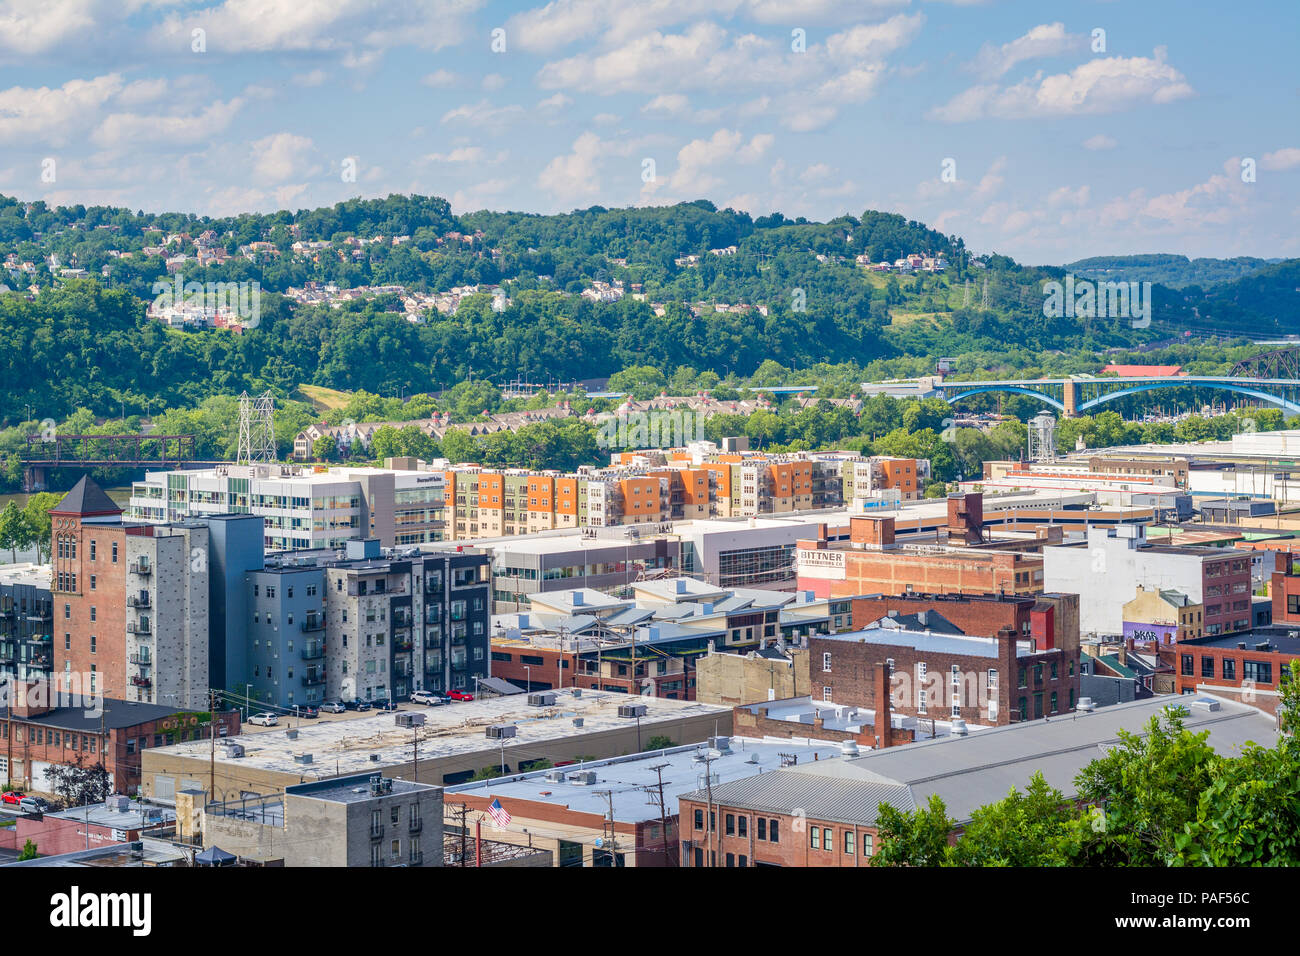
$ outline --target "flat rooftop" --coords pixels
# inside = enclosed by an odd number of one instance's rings
[[[610,811],[605,792],[612,793],[614,819],[626,823],[660,819],[658,804],[648,799],[648,788],[658,786],[659,776],[653,767],[662,767],[666,811],[675,815],[677,796],[701,786],[706,766],[702,758],[712,756],[708,771],[716,777],[714,785],[799,764],[839,759],[841,751],[837,744],[825,741],[798,741],[731,737],[726,751],[715,750],[704,743],[566,766],[564,783],[547,780],[548,770],[446,787],[443,801],[454,804],[456,794],[468,794],[548,804],[576,812],[603,815]],[[596,783],[576,785],[568,777],[580,770],[595,771]],[[523,808],[511,807],[515,816],[527,815]]]
[[[729,716],[730,707],[585,689],[576,698],[571,688],[556,691],[555,707],[531,707],[522,695],[489,698],[415,711],[426,715],[426,723],[419,731],[419,756],[421,761],[499,751],[500,741],[485,736],[489,725],[514,724],[517,736],[505,740],[506,750],[520,752],[527,759],[529,745],[635,726],[635,721],[617,716],[620,704],[643,704],[648,712],[639,720],[644,735],[653,737],[656,725],[683,718],[706,715]],[[348,720],[300,723],[297,739],[290,739],[285,732],[275,730],[224,738],[244,747],[244,757],[226,757],[218,746],[216,760],[227,773],[239,767],[321,778],[378,771],[412,762],[412,730],[397,726],[392,712]],[[145,751],[148,755],[189,758],[207,764],[210,759],[210,741],[190,741]],[[311,753],[314,762],[303,764],[294,758]],[[575,729],[571,719],[581,716],[585,725]]]
[[[1255,652],[1258,644],[1269,643],[1269,650],[1261,653],[1300,654],[1300,636],[1290,636],[1294,634],[1300,635],[1300,626],[1289,628],[1283,625],[1275,628],[1259,629],[1208,639],[1202,639],[1189,642],[1180,642],[1178,646],[1195,647],[1210,647],[1232,649],[1237,649],[1239,644],[1244,643],[1246,652]]]
[[[983,637],[926,631],[917,631],[894,627],[873,627],[863,630],[816,636],[816,640],[884,646],[905,647],[921,651],[962,656],[994,658],[998,656],[999,640],[994,637]],[[1027,642],[1017,641],[1018,654],[1028,654]]]
[[[714,802],[762,811],[786,812],[798,806],[811,818],[872,826],[880,801],[909,812],[927,804],[931,795],[939,795],[956,821],[968,821],[976,808],[1004,799],[1012,786],[1023,792],[1035,770],[1042,772],[1048,784],[1070,798],[1075,792],[1075,777],[1086,765],[1119,744],[1120,729],[1142,735],[1149,720],[1171,706],[1185,708],[1184,727],[1194,733],[1208,731],[1208,743],[1219,755],[1238,756],[1248,741],[1271,747],[1279,735],[1274,718],[1253,707],[1204,694],[1179,697],[1161,696],[1063,716],[986,729],[966,736],[950,736],[869,752],[856,758],[806,764],[713,787]],[[698,790],[682,797],[703,801],[704,791]]]
[[[44,817],[67,821],[72,821],[125,830],[156,826],[171,822],[176,819],[175,810],[147,803],[142,806],[133,801],[125,810],[113,809],[102,803],[45,813]]]
[[[399,779],[394,779],[384,786],[392,788],[380,794],[372,794],[368,778],[363,779],[359,776],[350,778],[332,780],[295,785],[285,789],[287,795],[317,799],[344,804],[366,802],[378,796],[397,795],[405,795],[437,789],[434,785]]]

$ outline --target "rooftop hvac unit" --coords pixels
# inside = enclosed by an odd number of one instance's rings
[[[562,770],[548,770],[545,775],[545,781],[553,783],[563,783],[566,778],[565,772]]]
[[[581,771],[570,774],[568,777],[570,784],[580,786],[587,786],[594,785],[597,780],[597,775],[595,771]]]
[[[302,754],[294,755],[294,761],[301,764],[311,764],[313,761],[313,755],[309,753],[304,753]]]
[[[286,731],[286,735],[287,739],[294,740],[298,739],[298,729],[291,728]]]
[[[380,755],[373,753],[369,755],[369,760],[376,763],[380,762]]]
[[[1199,698],[1193,701],[1193,705],[1200,709],[1212,712],[1216,712],[1220,710],[1221,706],[1219,701],[1212,698]]]
[[[515,738],[517,730],[516,725],[510,725],[500,724],[498,725],[491,725],[486,728],[486,737],[496,739]]]
[[[124,795],[110,795],[105,802],[106,808],[119,812],[126,812],[130,804],[130,799]]]
[[[414,728],[424,726],[426,721],[426,715],[422,713],[412,712],[398,712],[394,716],[396,726],[406,728]]]
[[[584,717],[576,717],[572,719],[572,725],[576,728],[582,728],[584,725]]]
[[[245,752],[243,745],[232,742],[223,741],[221,744],[225,751],[226,758],[239,758],[244,756]]]
[[[556,699],[555,693],[530,693],[527,697],[527,702],[529,706],[545,707],[554,706]]]
[[[575,687],[572,691],[572,696],[575,698],[582,698],[582,688]]]
[[[730,737],[722,736],[709,737],[709,745],[711,749],[715,749],[721,753],[726,753],[730,751]]]
[[[618,716],[622,718],[633,718],[644,717],[647,712],[647,707],[643,704],[624,704],[618,706]]]

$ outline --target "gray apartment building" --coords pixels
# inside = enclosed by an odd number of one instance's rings
[[[14,564],[0,569],[0,682],[7,681],[12,687],[19,681],[47,679],[52,667],[53,606],[50,591],[50,567],[30,564]]]

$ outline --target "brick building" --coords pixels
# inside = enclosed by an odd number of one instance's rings
[[[903,716],[963,721],[978,725],[1001,725],[1073,711],[1078,699],[1078,636],[1068,623],[1074,595],[1055,595],[1038,602],[1029,610],[1028,631],[1004,626],[991,636],[965,634],[936,611],[922,611],[912,620],[887,617],[863,631],[809,637],[811,698],[843,705],[876,709],[879,697],[873,677],[875,665],[887,663],[893,675],[892,698],[894,712]]]
[[[52,765],[80,765],[88,767],[103,762],[115,792],[133,794],[140,782],[143,751],[188,740],[207,739],[211,733],[210,714],[180,711],[175,707],[112,699],[74,700],[50,692],[49,685],[20,685],[10,706],[0,707],[0,778],[39,792],[49,792],[45,770]],[[241,727],[237,711],[217,713],[218,735],[235,736]]]
[[[1261,628],[1228,636],[1206,637],[1179,642],[1174,648],[1176,656],[1175,673],[1177,692],[1184,695],[1202,692],[1236,691],[1234,695],[1271,712],[1275,712],[1279,684],[1283,677],[1294,669],[1300,654],[1300,638],[1295,629],[1284,626]]]

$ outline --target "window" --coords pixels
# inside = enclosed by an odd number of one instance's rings
[[[118,543],[113,541],[111,548],[111,559],[112,563],[117,563],[118,559]]]
[[[833,829],[829,828],[825,828],[823,832],[823,848],[828,851],[834,851]]]
[[[823,655],[823,672],[827,673],[831,672],[831,653],[826,651]]]
[[[1268,662],[1245,660],[1243,664],[1243,679],[1257,683],[1272,684],[1272,664]]]
[[[91,622],[95,622],[97,619],[97,609],[95,606],[91,606],[89,610],[89,618]]]
[[[735,816],[729,813],[725,815],[725,835],[731,836],[735,834]]]
[[[1222,680],[1235,680],[1236,659],[1224,658],[1222,662]]]
[[[90,582],[90,590],[97,590],[97,575],[92,574],[89,578]]]
[[[769,842],[775,843],[779,843],[779,819],[773,818],[768,821]]]
[[[810,837],[810,847],[813,849],[821,849],[821,833],[820,828],[816,826],[809,827]]]
[[[757,839],[761,841],[766,841],[767,837],[767,819],[760,817],[757,820]]]
[[[1056,691],[1052,691],[1050,695],[1050,707],[1051,713],[1056,713],[1058,708],[1058,694]]]
[[[694,809],[694,828],[698,830],[702,830],[704,826],[704,811],[700,809]]]
[[[731,868],[735,868],[735,857],[733,853],[726,853],[725,858],[725,867]]]
[[[862,855],[869,856],[873,855],[874,849],[874,834],[870,833],[862,833]]]
[[[1181,656],[1181,670],[1182,676],[1193,676],[1193,655],[1185,654]]]
[[[1214,659],[1212,656],[1202,656],[1201,665],[1201,678],[1214,678],[1215,674]]]
[[[737,821],[737,835],[741,837],[748,837],[748,818],[744,816],[740,816]]]
[[[832,690],[831,686],[827,685],[823,687],[823,701],[828,702],[832,700]]]
[[[847,855],[855,855],[855,832],[851,830],[845,830],[843,836],[843,852]]]

